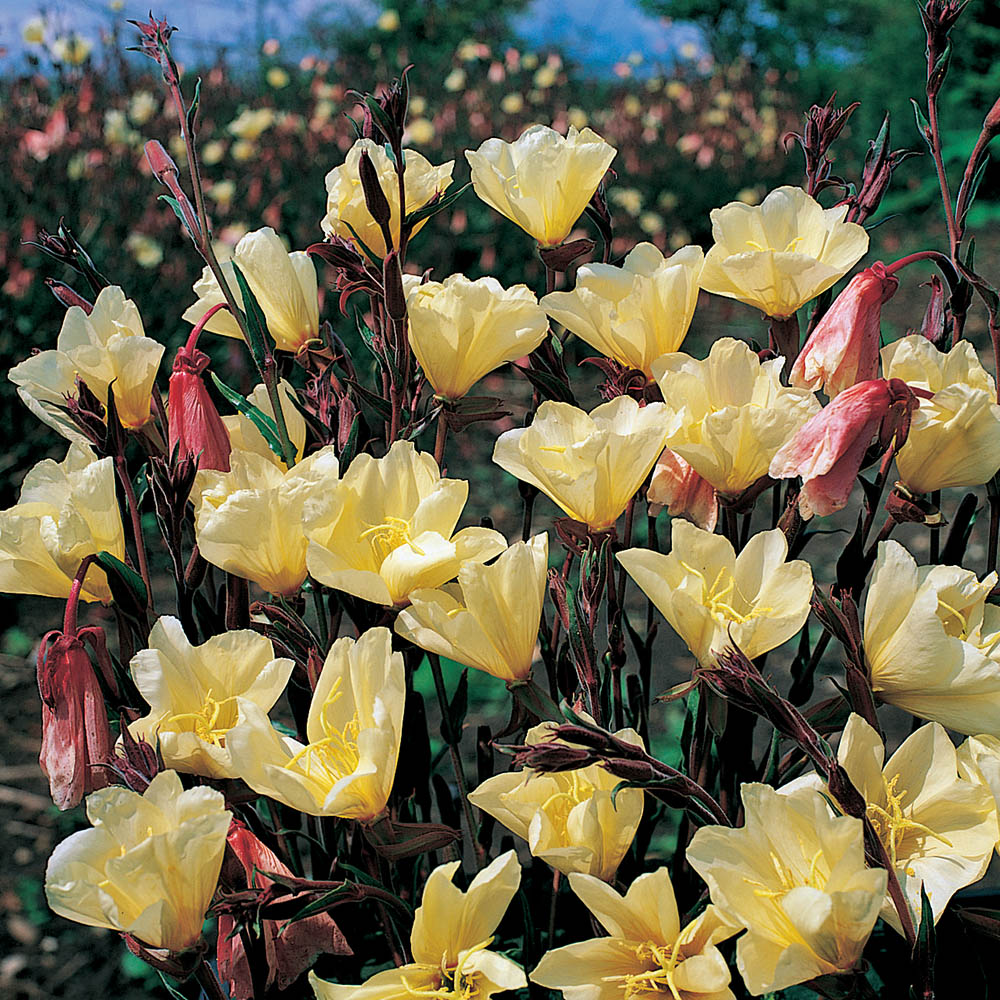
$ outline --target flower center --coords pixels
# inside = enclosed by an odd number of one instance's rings
[[[772,613],[772,607],[750,607],[747,612],[739,612],[734,605],[734,601],[747,608],[751,603],[739,592],[733,574],[725,566],[719,570],[713,582],[709,584],[706,576],[694,567],[681,560],[681,566],[689,573],[701,580],[702,594],[700,601],[715,618],[738,624],[742,624],[759,617]]]
[[[902,805],[903,793],[895,791],[900,776],[897,774],[887,781],[884,774],[882,778],[886,797],[886,805],[868,804],[866,814],[889,855],[892,865],[897,868],[900,846],[908,833],[929,836],[941,841],[948,846],[952,846],[945,838],[935,833],[926,826],[910,819],[905,813]],[[907,868],[906,873],[911,876],[915,874],[912,868]]]
[[[550,818],[557,830],[565,831],[571,811],[580,803],[589,800],[593,795],[595,786],[580,773],[579,769],[552,775],[553,780],[562,785],[540,807]],[[568,787],[563,786],[568,780]]]
[[[668,993],[676,1000],[681,1000],[681,995],[674,983],[674,971],[680,954],[677,949],[647,941],[633,946],[637,964],[648,966],[646,971],[621,975],[602,977],[602,982],[620,983],[626,1000],[633,997],[651,993]]]
[[[415,543],[412,538],[410,521],[400,518],[388,516],[383,522],[371,526],[359,535],[363,539],[368,539],[380,561],[384,561],[394,550],[405,544],[410,545],[414,552],[421,556],[425,554]]]
[[[296,770],[327,785],[331,785],[357,770],[360,759],[357,743],[360,726],[357,710],[343,728],[337,728],[328,717],[329,710],[343,695],[342,687],[343,677],[338,677],[332,686],[330,694],[322,709],[320,716],[321,725],[326,735],[321,739],[305,746],[284,765],[285,769]]]
[[[441,965],[437,968],[425,965],[417,965],[418,969],[433,971],[433,986],[429,988],[421,988],[412,984],[404,975],[401,982],[407,994],[415,997],[428,998],[428,1000],[473,1000],[477,996],[482,985],[482,977],[478,970],[467,970],[467,964],[473,955],[488,948],[494,939],[492,936],[466,951],[457,965],[448,965],[446,956],[442,956]]]
[[[804,240],[804,237],[798,236],[790,240],[782,252],[787,253],[794,252],[798,244]],[[754,250],[761,252],[765,252],[775,250],[771,247],[765,247],[754,241],[747,240],[745,244]]]
[[[210,690],[205,694],[205,703],[199,711],[186,713],[178,713],[164,720],[160,727],[175,732],[192,732],[202,741],[217,747],[225,747],[226,735],[237,722],[236,695],[217,701]]]

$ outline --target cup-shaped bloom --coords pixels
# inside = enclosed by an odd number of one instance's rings
[[[568,878],[573,891],[610,935],[591,939],[547,951],[530,975],[532,981],[550,989],[561,990],[566,1000],[619,1000],[636,996],[648,1000],[668,994],[677,1000],[732,1000],[730,969],[716,945],[737,933],[738,928],[725,922],[715,907],[711,906],[682,928],[672,883],[666,868],[659,869],[639,876],[623,896],[604,882],[587,874],[571,873]]]
[[[687,860],[709,886],[711,899],[726,919],[748,929],[737,941],[737,966],[751,995],[780,990],[822,975],[850,971],[858,961],[879,914],[887,883],[886,871],[866,868],[861,820],[845,816],[834,816],[822,794],[809,788],[785,795],[764,784],[743,784],[742,797],[746,819],[743,828],[704,827],[696,833],[686,852]]]
[[[57,846],[48,862],[44,889],[50,908],[61,916],[91,926],[112,928],[133,935],[148,946],[180,952],[199,942],[203,921],[218,882],[231,815],[225,808],[222,793],[201,785],[184,791],[177,772],[164,771],[155,776],[142,795],[120,785],[93,792],[86,800],[87,816],[93,828],[73,834]]]
[[[576,770],[546,773],[527,768],[490,777],[469,794],[469,801],[527,842],[531,853],[561,873],[582,872],[610,882],[631,844],[642,815],[644,795],[640,789],[623,789],[613,803],[611,793],[620,781],[597,763]],[[528,731],[525,743],[534,744],[553,741],[550,724],[543,723]],[[614,735],[639,747],[643,743],[635,730],[623,729]]]
[[[926,493],[950,487],[967,487],[985,484],[1000,467],[1000,408],[997,404],[994,380],[983,368],[972,345],[963,339],[948,352],[942,352],[921,335],[911,335],[886,346],[881,353],[885,377],[894,377],[934,393],[931,399],[921,399],[919,408],[913,415],[907,440],[896,456],[897,469],[901,481],[912,493]]]
[[[766,474],[776,452],[821,406],[810,391],[781,385],[780,374],[785,359],[778,358],[762,363],[745,343],[727,337],[714,342],[707,359],[701,362],[683,353],[668,354],[655,361],[652,369],[666,402],[666,417],[670,427],[666,445],[678,454],[721,494],[737,496]]]
[[[459,273],[440,281],[414,285],[407,298],[410,343],[424,373],[437,395],[453,400],[463,397],[478,380],[505,362],[516,360],[534,350],[544,339],[548,326],[547,319],[532,292],[523,283],[506,289],[493,277],[484,277],[473,282]]]
[[[853,277],[814,329],[790,370],[790,382],[794,385],[813,390],[822,389],[831,398],[858,382],[874,379],[878,373],[881,307],[898,289],[898,279],[892,275],[887,275],[883,263],[878,262]]]
[[[351,147],[343,164],[326,174],[327,214],[321,221],[322,230],[328,235],[334,234],[354,243],[360,240],[367,248],[380,257],[384,257],[388,250],[380,228],[368,210],[360,176],[361,154],[367,151],[390,210],[389,228],[394,244],[398,249],[401,225],[398,180],[393,163],[385,149],[370,139],[359,139]],[[405,204],[404,215],[408,215],[428,204],[449,187],[452,182],[453,160],[436,167],[414,149],[407,149],[405,156]],[[425,220],[413,229],[414,234],[425,224]]]
[[[985,602],[998,580],[994,572],[981,581],[970,571],[954,566],[939,565],[918,567],[913,557],[896,541],[880,543],[864,611],[863,639],[873,690],[880,699],[913,714],[967,735],[1000,732],[1000,608]]]
[[[140,693],[149,705],[151,712],[128,726],[133,736],[158,747],[166,767],[216,778],[235,778],[226,741],[238,718],[237,698],[247,699],[267,714],[284,690],[295,663],[289,658],[275,658],[271,641],[251,630],[234,630],[213,636],[200,646],[191,645],[178,618],[164,616],[155,623],[149,635],[148,647],[137,652],[130,662],[130,671]]]
[[[1000,738],[987,734],[967,738],[957,751],[959,774],[968,780],[981,783],[990,791],[998,810],[998,822],[1000,822]],[[995,849],[1000,853],[1000,839]]]
[[[921,914],[921,887],[926,892],[936,923],[956,891],[982,878],[998,841],[996,804],[988,787],[981,781],[962,776],[956,750],[944,729],[934,722],[920,728],[904,741],[886,764],[884,744],[875,730],[861,717],[852,713],[844,730],[837,757],[856,788],[867,801],[866,814],[879,837],[894,868],[915,925]],[[892,898],[885,896],[880,914],[899,934],[903,932]],[[792,784],[808,784],[830,796],[825,783],[814,774]]]
[[[627,255],[621,267],[598,263],[588,264],[578,268],[575,289],[568,292],[550,292],[540,302],[551,317],[604,355],[652,377],[652,362],[664,354],[678,351],[688,331],[698,299],[699,281],[705,255],[698,246],[685,246],[667,258],[651,243],[640,243]]]
[[[509,431],[497,438],[492,461],[517,478],[532,484],[554,501],[568,516],[598,531],[611,528],[642,484],[660,454],[668,430],[664,404],[654,403],[642,406],[629,396],[618,396],[588,413],[568,403],[547,401],[540,405],[530,426]]]
[[[776,479],[800,477],[804,480],[799,503],[804,516],[832,514],[846,506],[867,449],[894,406],[913,408],[917,400],[901,380],[872,379],[852,385],[806,422],[779,450],[770,463],[769,474]]]
[[[328,445],[286,471],[282,466],[255,452],[232,451],[229,472],[207,471],[200,473],[197,482],[201,495],[196,501],[195,535],[201,555],[209,562],[235,575],[250,580],[272,594],[291,594],[298,590],[306,576],[307,539],[303,526],[303,509],[308,499],[329,493],[337,485],[339,468],[334,446]]]
[[[649,503],[665,506],[672,517],[684,517],[705,530],[714,531],[718,518],[718,504],[716,492],[710,483],[697,473],[690,464],[666,447],[659,457],[654,467],[647,493]]]
[[[138,428],[150,420],[152,391],[165,346],[146,336],[138,310],[118,286],[109,286],[100,292],[89,315],[78,305],[67,310],[54,350],[43,351],[25,360],[10,370],[8,377],[17,387],[20,398],[36,416],[71,441],[85,442],[85,438],[64,411],[66,395],[75,393],[75,380],[78,375],[104,405],[108,400],[108,387],[112,383],[119,420],[126,428]]]
[[[507,548],[505,538],[493,529],[470,527],[454,532],[467,498],[469,485],[465,480],[442,479],[432,456],[418,452],[410,441],[395,441],[386,456],[378,460],[367,454],[359,455],[351,464],[338,486],[305,505],[305,529],[309,542],[307,556],[308,571],[321,583],[380,605],[402,605],[416,589],[434,589],[455,578],[464,562],[485,562]]]
[[[334,643],[326,659],[310,705],[306,728],[307,744],[281,734],[270,724],[266,712],[254,701],[238,698],[238,725],[230,731],[227,742],[234,770],[255,790],[306,814],[372,821],[384,811],[393,784],[400,745],[405,688],[402,654],[391,652],[391,632],[383,627],[367,630],[357,641],[345,636]]]
[[[125,539],[116,493],[113,458],[97,459],[89,447],[73,443],[61,464],[47,459],[35,465],[24,478],[18,504],[0,512],[0,592],[66,598],[82,560],[105,550],[121,560],[125,559]],[[110,603],[111,595],[104,572],[93,564],[87,572],[80,596],[83,600]]]
[[[517,225],[543,246],[557,246],[565,240],[582,214],[618,151],[589,128],[579,131],[571,125],[566,137],[545,125],[532,125],[512,144],[498,138],[489,138],[475,151],[466,151],[474,191],[479,198]]]
[[[436,867],[426,879],[421,905],[416,911],[410,939],[411,963],[376,974],[361,985],[344,985],[327,982],[310,973],[309,979],[318,1000],[403,1000],[417,996],[433,997],[439,1000],[487,1000],[495,993],[527,986],[523,970],[507,957],[489,949],[495,931],[520,885],[521,869],[514,852],[509,850],[475,875],[466,892],[461,890],[451,881],[462,863],[456,860]]]
[[[787,540],[780,528],[761,532],[753,536],[737,557],[728,539],[703,530],[686,521],[676,518],[672,523],[672,548],[668,555],[637,547],[617,553],[617,559],[684,641],[702,666],[712,667],[716,655],[733,642],[750,660],[782,644],[801,629],[809,615],[813,584],[810,564],[802,560],[786,561],[788,551]]]
[[[266,227],[245,235],[236,245],[233,257],[263,311],[269,331],[278,349],[295,353],[319,337],[318,281],[314,263],[305,251],[288,252],[273,228]],[[195,325],[213,306],[226,302],[218,283],[207,266],[193,288],[197,301],[185,310],[182,318]],[[235,319],[228,310],[218,310],[205,325],[205,329],[214,333],[239,339],[243,336]],[[239,292],[232,261],[220,264],[227,283],[240,302]]]
[[[395,622],[395,631],[418,646],[509,682],[524,681],[530,677],[547,581],[548,539],[546,534],[538,534],[528,542],[517,542],[500,555],[492,565],[467,563],[459,570],[458,583],[434,590],[417,590],[410,594],[411,605],[401,611]]]
[[[834,284],[856,264],[867,251],[870,238],[862,226],[844,221],[848,208],[846,204],[825,209],[801,188],[784,186],[770,192],[760,205],[752,206],[736,201],[711,212],[714,244],[706,256],[700,284],[704,290],[743,302],[772,317],[786,317]]]

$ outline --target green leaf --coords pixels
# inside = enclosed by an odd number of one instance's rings
[[[375,96],[370,95],[365,96],[365,104],[379,128],[386,137],[391,137],[395,131],[393,123]]]
[[[242,296],[248,341],[248,345],[256,366],[262,372],[269,349],[269,332],[263,311],[248,284],[238,264],[234,259],[231,263]]]
[[[110,552],[100,551],[95,558],[97,563],[105,571],[114,602],[126,613],[140,616],[144,614],[148,599],[148,593],[142,577]]]
[[[978,192],[979,187],[990,161],[989,155],[985,154],[976,170],[969,187],[969,192],[962,215],[959,220],[959,224],[964,226],[968,213],[974,202]],[[959,190],[958,199],[961,200],[963,191]]]
[[[364,401],[368,403],[384,421],[391,419],[391,407],[389,402],[355,380],[344,378],[344,382],[350,386],[360,397]]]
[[[405,217],[404,224],[410,227],[414,227],[421,222],[430,218],[449,207],[472,185],[468,182],[459,189],[410,213]]]
[[[196,83],[193,97],[188,109],[186,118],[187,130],[193,141],[196,125],[196,120],[200,106],[201,90],[201,78],[199,77]]]
[[[370,260],[378,265],[381,270],[383,263],[382,258],[372,251],[356,232],[352,225],[345,220],[341,220],[347,226],[358,246],[369,258]]]
[[[911,98],[911,103],[913,107],[918,130],[931,152],[933,153],[933,145],[931,137],[931,128],[919,105],[916,100]]]
[[[192,231],[177,199],[170,195],[164,194],[159,194],[158,199],[166,202],[172,209],[177,218],[179,219],[187,233],[197,242],[196,234]]]
[[[264,438],[269,447],[278,458],[284,460],[284,456],[278,434],[277,426],[274,419],[250,402],[240,394],[221,381],[213,370],[210,374],[214,383],[220,392],[237,410],[251,421]]]

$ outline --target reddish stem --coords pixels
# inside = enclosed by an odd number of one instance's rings
[[[93,555],[88,555],[82,561],[72,582],[64,614],[63,633],[68,636],[77,636],[77,616],[79,600],[86,574],[90,566],[97,558]]]
[[[194,351],[197,347],[197,343],[200,335],[207,323],[215,314],[221,310],[230,308],[227,302],[222,302],[211,307],[201,318],[194,327],[189,335],[184,349],[188,352]]]

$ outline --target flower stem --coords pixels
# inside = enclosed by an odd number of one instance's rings
[[[147,590],[147,608],[153,610],[153,596],[146,552],[142,531],[140,514],[133,486],[126,467],[124,457],[120,455],[115,457],[115,469],[126,496],[126,501],[130,517],[132,530],[139,566],[140,574]]]
[[[439,469],[442,469],[448,428],[443,407],[438,415],[434,451],[434,459]]]
[[[209,1000],[228,1000],[227,993],[223,988],[207,960],[203,958],[194,971],[194,977],[204,991]]]
[[[75,636],[77,632],[77,615],[79,599],[85,577],[90,566],[95,560],[95,555],[88,555],[81,563],[71,585],[64,614],[63,633],[69,636]]]

